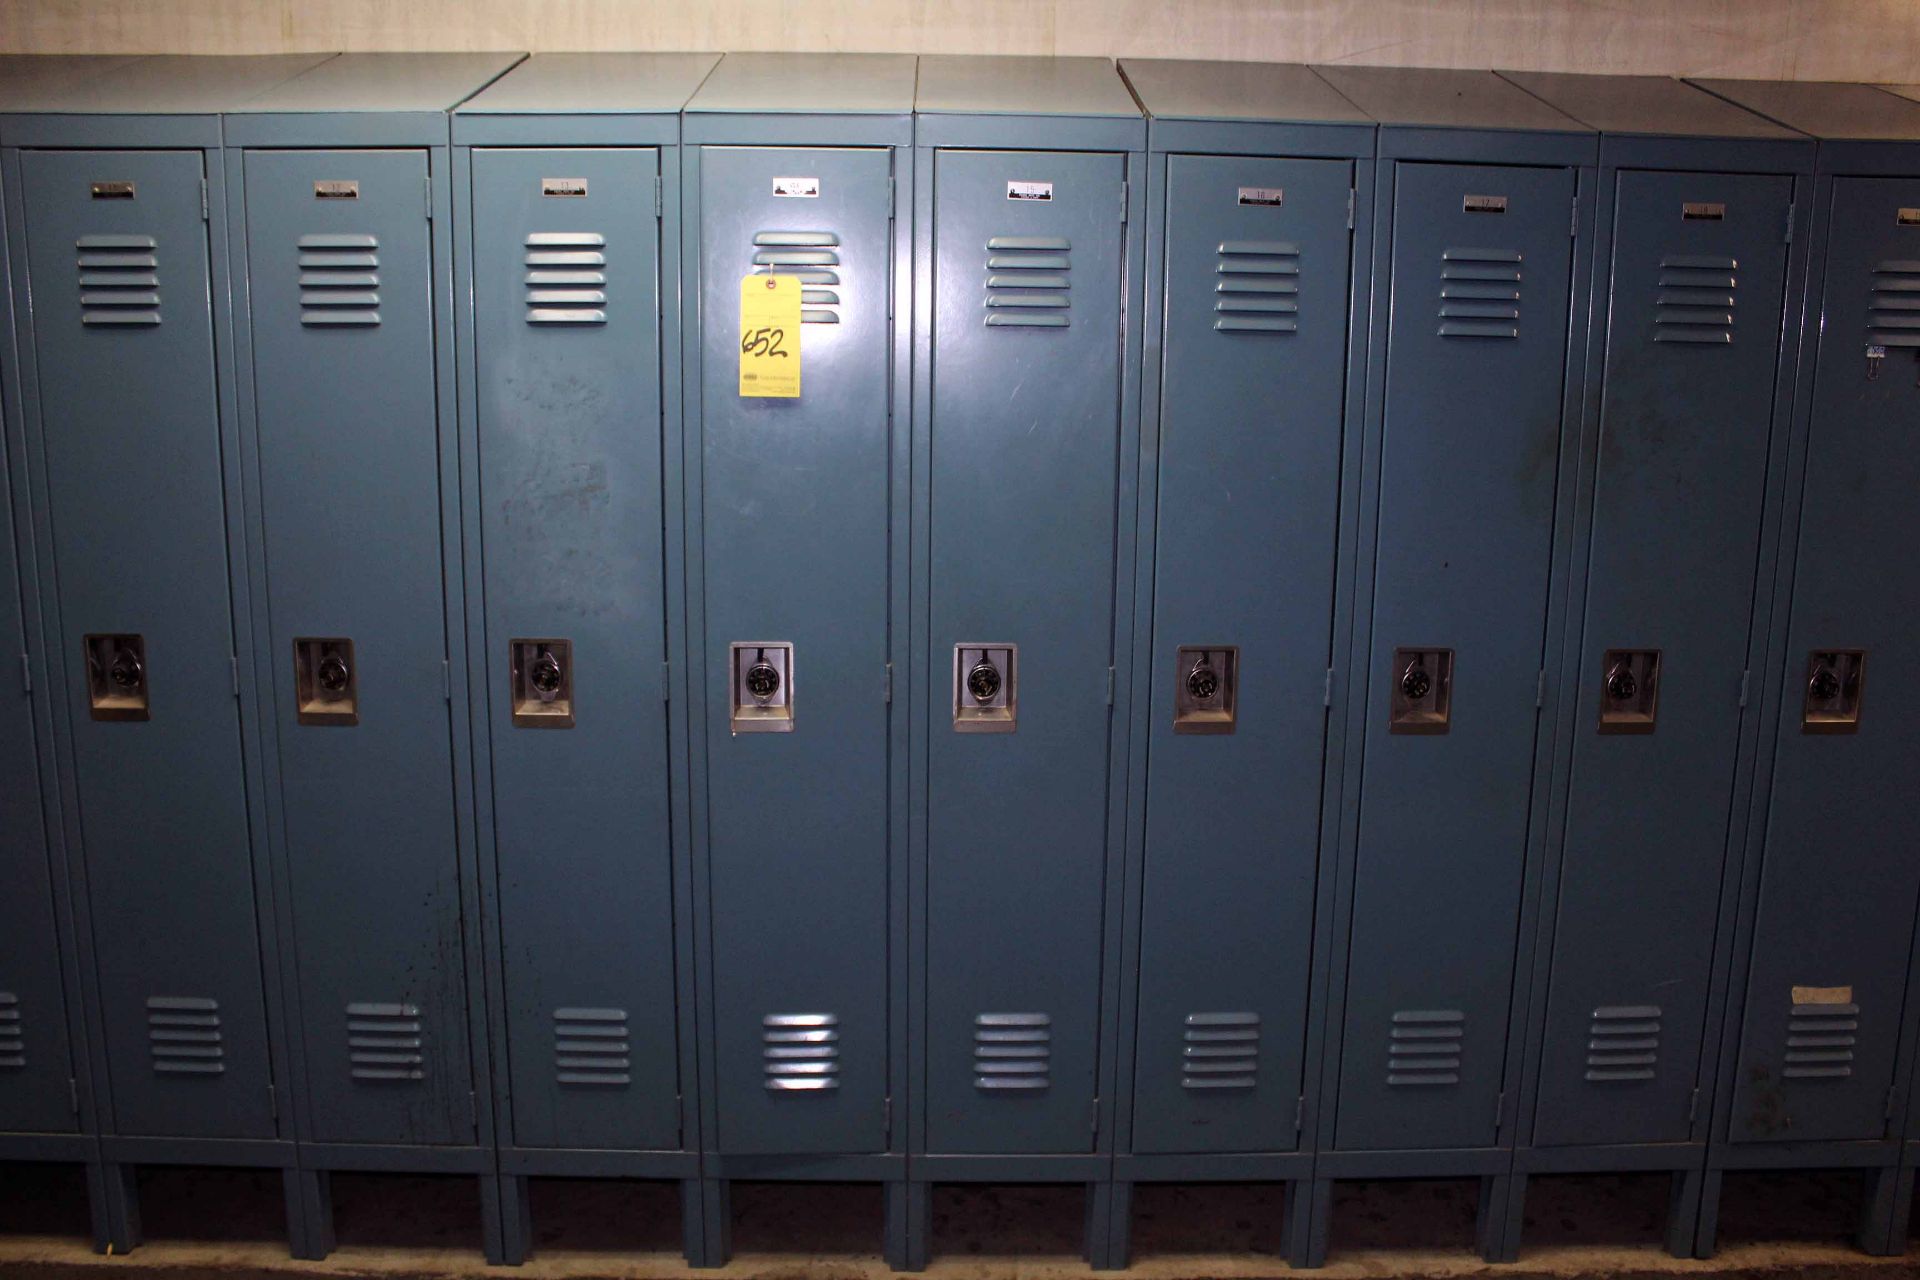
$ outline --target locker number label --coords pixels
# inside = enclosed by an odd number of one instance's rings
[[[818,177],[775,177],[772,181],[772,195],[776,197],[793,198],[818,198],[820,194],[820,183]]]
[[[801,281],[795,275],[749,274],[741,280],[739,392],[742,397],[797,398],[800,394],[801,379],[800,338],[802,315]]]
[[[1252,187],[1239,187],[1238,192],[1238,204],[1245,206],[1254,206],[1277,207],[1283,205],[1284,191],[1280,188]]]
[[[1049,181],[1031,181],[1009,180],[1007,184],[1007,198],[1011,200],[1036,201],[1051,201],[1053,194],[1053,183]]]

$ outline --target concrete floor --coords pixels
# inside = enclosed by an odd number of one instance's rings
[[[518,1272],[485,1270],[478,1249],[478,1196],[472,1180],[339,1175],[335,1190],[340,1250],[324,1263],[295,1263],[286,1258],[278,1176],[243,1172],[150,1170],[142,1178],[148,1244],[128,1259],[98,1258],[87,1249],[83,1188],[76,1170],[52,1166],[0,1166],[0,1280],[95,1280],[100,1277],[212,1280],[305,1275],[420,1279],[485,1275],[541,1280],[689,1280],[702,1275],[755,1280],[876,1280],[889,1275],[877,1255],[882,1201],[873,1186],[745,1184],[735,1187],[735,1262],[721,1272],[691,1273],[678,1257],[678,1201],[671,1186],[545,1180],[534,1185],[535,1258]],[[1665,1176],[1552,1178],[1535,1182],[1521,1262],[1489,1268],[1472,1255],[1474,1188],[1470,1182],[1375,1182],[1343,1185],[1336,1205],[1333,1258],[1320,1275],[1328,1280],[1397,1276],[1669,1276],[1682,1273],[1803,1280],[1883,1280],[1920,1273],[1920,1261],[1867,1259],[1847,1246],[1859,1181],[1855,1175],[1765,1175],[1729,1177],[1720,1257],[1707,1262],[1672,1260],[1659,1249],[1668,1188]],[[1082,1196],[1078,1187],[952,1187],[936,1192],[934,1280],[1081,1280],[1090,1274],[1078,1256]],[[1287,1272],[1278,1254],[1280,1193],[1277,1187],[1184,1185],[1140,1188],[1136,1196],[1137,1280],[1254,1280]]]

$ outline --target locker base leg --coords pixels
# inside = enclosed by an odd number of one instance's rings
[[[530,1202],[530,1180],[523,1175],[481,1176],[483,1241],[487,1263],[498,1266],[519,1266],[525,1262],[531,1249]]]
[[[139,1209],[136,1166],[116,1163],[98,1163],[88,1165],[89,1188],[93,1214],[96,1251],[110,1255],[129,1254],[144,1242]]]
[[[883,1257],[890,1269],[896,1272],[916,1272],[925,1270],[930,1262],[931,1183],[899,1182],[885,1184]]]
[[[1476,1226],[1477,1248],[1482,1259],[1489,1263],[1511,1262],[1517,1251],[1517,1231],[1510,1230],[1510,1224],[1513,1175],[1481,1177]]]
[[[1666,1248],[1670,1255],[1679,1258],[1692,1257],[1698,1233],[1705,1174],[1703,1169],[1677,1171],[1672,1175],[1667,1223]]]
[[[1897,1256],[1905,1252],[1908,1221],[1912,1213],[1913,1172],[1910,1168],[1887,1168],[1867,1171],[1861,1215],[1855,1237],[1857,1246],[1865,1253],[1875,1256]]]
[[[330,1174],[323,1170],[288,1169],[283,1172],[290,1223],[290,1240],[292,1255],[296,1260],[315,1261],[326,1259],[336,1248]]]
[[[1333,1184],[1330,1180],[1303,1180],[1287,1184],[1282,1236],[1282,1251],[1290,1267],[1296,1269],[1312,1269],[1324,1266],[1328,1255],[1330,1237]]]
[[[727,1265],[732,1253],[732,1216],[729,1181],[721,1179],[689,1179],[682,1182],[682,1197],[684,1244],[688,1266],[696,1268],[718,1268]]]
[[[1525,1221],[1525,1207],[1529,1181],[1525,1173],[1516,1173],[1507,1178],[1508,1186],[1503,1202],[1497,1207],[1501,1220],[1498,1226],[1500,1234],[1500,1261],[1517,1261],[1521,1247]]]
[[[1086,1258],[1093,1270],[1121,1270],[1130,1265],[1132,1182],[1107,1181],[1087,1184]]]
[[[1711,1259],[1717,1251],[1718,1220],[1724,1185],[1724,1171],[1717,1169],[1710,1169],[1703,1172],[1698,1224],[1694,1237],[1692,1256],[1698,1259]]]

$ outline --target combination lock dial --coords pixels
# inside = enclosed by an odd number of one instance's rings
[[[1811,697],[1819,701],[1829,701],[1837,697],[1841,689],[1841,679],[1832,667],[1824,665],[1816,668],[1809,680],[1808,690]]]
[[[1187,686],[1189,694],[1198,702],[1208,702],[1214,699],[1220,691],[1220,677],[1203,655],[1187,674]]]
[[[544,700],[550,700],[557,696],[562,686],[562,672],[559,662],[551,653],[542,653],[532,665],[529,674],[529,681],[536,693]]]
[[[1627,701],[1636,697],[1639,689],[1638,681],[1631,670],[1623,665],[1615,668],[1609,675],[1607,681],[1607,690],[1610,698],[1616,701]]]
[[[1409,701],[1417,702],[1426,698],[1432,690],[1433,685],[1431,676],[1422,665],[1410,665],[1404,672],[1401,681],[1401,688],[1404,695]]]
[[[1002,679],[999,670],[989,662],[982,661],[973,666],[967,673],[966,684],[969,693],[977,702],[985,703],[991,702],[1001,689]]]
[[[763,661],[754,663],[747,671],[744,680],[748,692],[757,699],[764,700],[772,698],[779,690],[781,682],[779,671],[770,664]]]
[[[123,694],[137,693],[143,683],[144,675],[143,668],[138,656],[128,650],[121,650],[115,657],[108,670],[108,678],[117,691]]]
[[[316,673],[317,681],[321,688],[331,693],[340,693],[348,687],[350,675],[346,662],[339,655],[329,655],[320,662]]]

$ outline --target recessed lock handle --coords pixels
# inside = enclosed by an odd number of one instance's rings
[[[979,703],[990,703],[1000,691],[1002,684],[1001,672],[991,662],[983,660],[971,667],[967,674],[966,683],[969,694]]]

